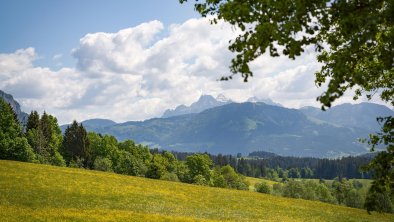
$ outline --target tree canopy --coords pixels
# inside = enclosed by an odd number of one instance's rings
[[[0,98],[0,159],[17,160],[32,162],[36,159],[35,155],[27,140],[23,137],[22,133],[22,129],[20,124],[17,119],[17,117],[11,106],[7,102]]]
[[[63,156],[69,165],[73,161],[77,163],[82,162],[83,166],[88,167],[91,163],[91,156],[89,140],[87,136],[86,130],[82,124],[78,124],[78,122],[74,120],[72,124],[65,129],[64,137],[62,147],[62,152]]]
[[[243,32],[230,42],[229,49],[237,55],[232,59],[230,67],[231,75],[224,76],[220,80],[230,80],[234,74],[241,74],[245,82],[254,75],[248,64],[265,53],[269,53],[271,57],[284,56],[293,59],[302,54],[308,46],[314,46],[317,54],[317,59],[322,65],[321,69],[316,71],[315,84],[320,87],[327,84],[327,88],[317,99],[322,105],[323,110],[329,107],[348,90],[353,90],[355,100],[362,96],[370,99],[375,95],[379,95],[380,99],[394,107],[394,1],[380,0],[285,0],[281,1],[263,0],[210,0],[200,1],[196,0],[195,9],[204,17],[212,15],[211,23],[215,23],[219,20],[223,20],[238,28]],[[373,150],[380,144],[386,145],[387,150],[379,153],[367,168],[375,172],[375,180],[371,190],[380,193],[390,191],[394,197],[394,118],[390,116],[379,119],[382,126],[382,132],[371,136],[369,142]],[[180,0],[181,4],[188,0]]]

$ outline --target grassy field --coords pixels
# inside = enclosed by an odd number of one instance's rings
[[[9,161],[0,161],[0,215],[1,221],[150,221],[358,221],[394,221],[394,214],[376,214],[368,215],[366,211],[318,202],[295,199],[289,199],[247,191],[241,191],[207,187],[128,176],[78,169],[65,168]]]
[[[250,182],[249,183],[249,190],[251,191],[255,191],[255,184],[264,182],[272,187],[274,183],[275,184],[280,183],[278,182],[273,181],[266,179],[262,178],[246,177],[246,181]]]

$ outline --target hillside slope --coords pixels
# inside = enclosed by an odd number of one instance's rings
[[[314,107],[304,107],[299,110],[305,114],[305,115],[321,120],[343,126],[348,127],[355,127],[359,128],[368,129],[372,133],[376,131],[379,131],[381,127],[376,120],[377,116],[378,117],[394,116],[394,112],[387,107],[386,106],[372,103],[366,103],[352,104],[347,103],[335,106],[325,111]]]
[[[366,211],[318,202],[284,198],[247,191],[240,191],[207,187],[135,177],[126,176],[80,169],[65,168],[0,160],[0,218],[4,221],[146,221],[358,221],[394,221],[394,214],[376,214],[368,215]]]
[[[89,131],[94,131],[105,127],[109,127],[117,124],[117,123],[111,120],[107,119],[101,119],[97,118],[95,119],[89,119],[81,122],[85,129]],[[66,129],[70,124],[66,124],[59,127],[61,128],[61,129],[63,133],[64,133]]]

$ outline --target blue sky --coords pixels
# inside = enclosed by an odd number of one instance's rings
[[[189,105],[205,94],[216,96],[221,94],[237,102],[242,102],[251,97],[270,99],[287,107],[319,106],[315,99],[324,90],[314,85],[314,74],[321,66],[315,59],[316,55],[313,48],[306,48],[306,52],[294,61],[284,57],[274,58],[264,55],[249,65],[255,75],[248,83],[244,83],[240,77],[228,82],[216,81],[223,75],[228,75],[230,62],[234,55],[228,49],[228,42],[240,34],[239,29],[222,21],[215,25],[211,25],[208,18],[201,18],[194,10],[193,4],[182,5],[176,0],[23,0],[0,0],[0,89],[13,95],[26,113],[35,110],[41,112],[46,111],[56,116],[60,123],[68,123],[75,119],[80,121],[92,118],[105,118],[120,122],[132,120],[141,120],[161,116],[166,109],[172,109],[181,104]],[[336,103],[353,102],[350,92]]]
[[[75,0],[2,0],[0,3],[0,26],[2,30],[0,37],[0,52],[9,53],[21,48],[34,47],[40,58],[34,62],[38,65],[43,65],[56,68],[56,64],[52,60],[53,56],[62,54],[62,65],[72,66],[75,62],[70,55],[71,49],[78,46],[79,39],[87,33],[104,32],[115,32],[121,29],[132,27],[144,22],[155,20],[159,20],[165,25],[182,22],[193,17],[198,17],[198,15],[194,10],[193,5],[189,3],[185,4],[180,4],[178,0]]]

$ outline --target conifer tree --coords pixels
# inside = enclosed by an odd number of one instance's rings
[[[43,115],[42,115],[40,120],[39,123],[40,124],[40,128],[45,138],[46,144],[46,146],[48,146],[52,138],[52,124],[51,124],[49,115],[44,111]]]
[[[90,157],[91,155],[89,144],[89,140],[87,136],[87,133],[85,129],[82,124],[78,124],[78,122],[74,120],[72,124],[66,128],[62,145],[62,152],[63,156],[68,164],[81,161],[84,167],[90,167],[91,163]]]
[[[40,117],[37,111],[31,111],[30,115],[28,117],[26,127],[26,132],[27,132],[32,129],[38,129],[40,122]]]
[[[26,130],[26,136],[30,145],[33,149],[37,155],[38,161],[42,163],[62,166],[65,165],[63,158],[58,151],[61,145],[62,141],[62,136],[60,128],[55,117],[44,112],[41,118],[37,111],[32,111],[28,118]]]
[[[23,161],[29,161],[31,162],[35,160],[35,156],[33,151],[26,139],[27,138],[22,137],[22,129],[20,124],[17,119],[16,115],[12,109],[12,107],[2,99],[0,97],[0,159],[16,160]]]

